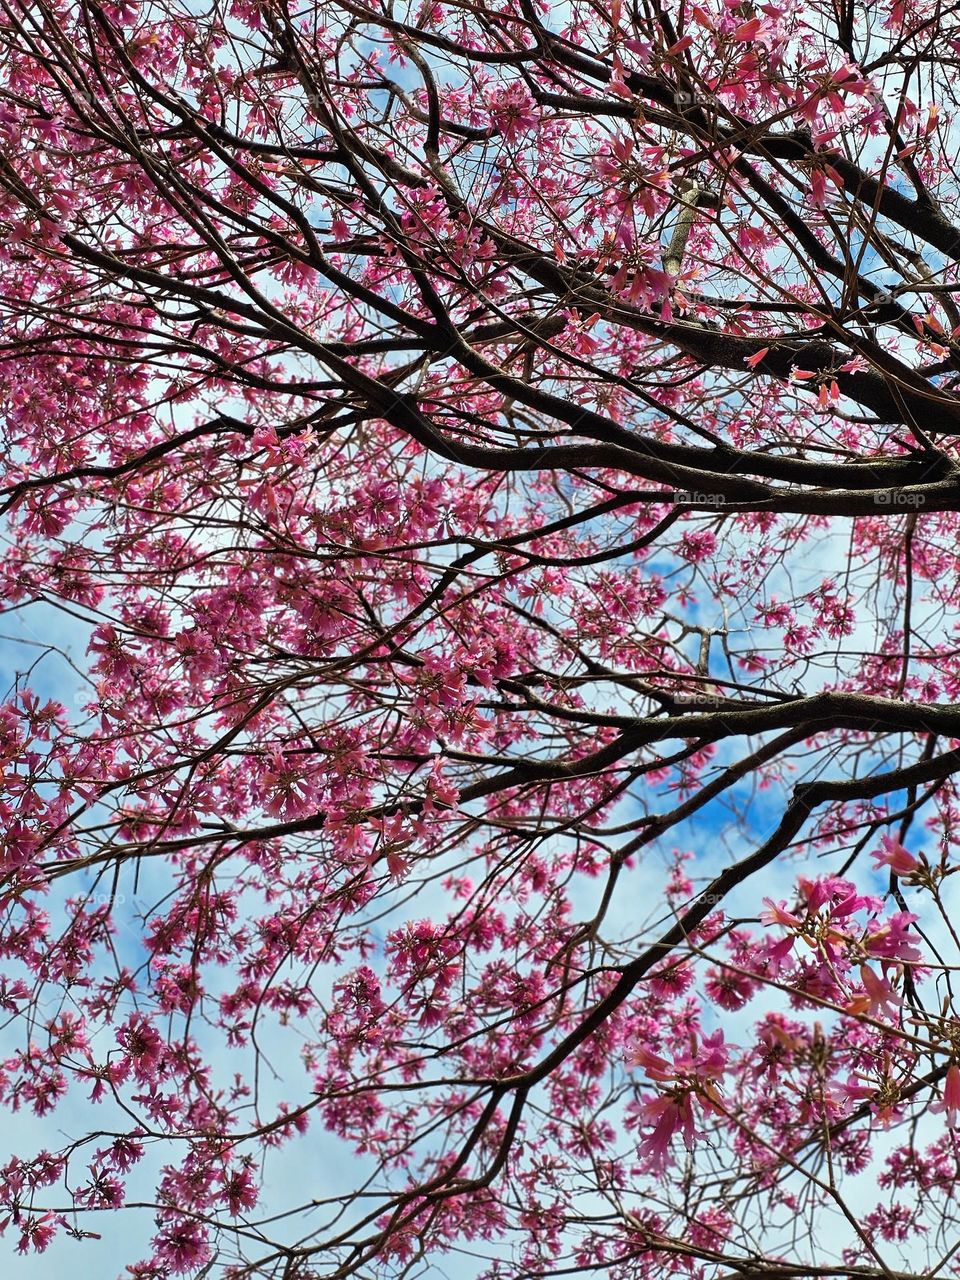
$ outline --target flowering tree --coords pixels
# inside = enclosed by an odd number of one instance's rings
[[[4,408],[2,596],[31,648],[11,657],[1,715],[3,1104],[36,1119],[0,1169],[3,1237],[27,1255],[51,1245],[86,1275],[269,1277],[893,1277],[957,1274],[960,942],[950,909],[958,852],[960,514],[960,187],[956,170],[960,13],[932,0],[672,4],[464,0],[408,6],[376,0],[4,1],[0,26],[0,394]],[[294,1195],[278,1193],[277,1168],[312,1151]],[[81,664],[57,627],[90,645]]]

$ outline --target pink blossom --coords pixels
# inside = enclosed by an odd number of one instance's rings
[[[864,1012],[873,1017],[883,1016],[895,1021],[899,1018],[901,1001],[886,976],[880,977],[868,965],[864,964],[860,966],[860,976],[864,991],[864,995],[854,997],[846,1007],[853,1012]]]
[[[882,851],[873,854],[875,870],[885,866],[889,867],[897,876],[907,877],[919,870],[920,864],[916,858],[907,851],[896,837],[885,835],[881,837]]]
[[[726,967],[721,966],[708,968],[705,983],[705,991],[710,1000],[721,1008],[736,1010],[743,1008],[758,988],[758,983],[748,975]]]
[[[696,1132],[689,1091],[651,1098],[642,1104],[641,1111],[643,1122],[654,1126],[653,1132],[643,1139],[639,1145],[638,1154],[647,1162],[651,1172],[662,1173],[674,1160],[671,1147],[673,1137],[677,1132],[681,1135],[687,1150],[693,1149]]]
[[[768,925],[776,923],[791,928],[800,929],[803,923],[800,918],[786,909],[786,903],[782,900],[778,903],[774,903],[772,899],[764,897],[763,901],[765,908],[759,916],[761,922]]]
[[[536,104],[524,86],[520,82],[515,82],[507,88],[499,92],[491,104],[490,109],[491,118],[494,124],[508,142],[514,142],[523,134],[536,128],[539,121],[539,115]]]
[[[17,1248],[19,1253],[24,1254],[32,1249],[38,1253],[43,1253],[54,1238],[58,1228],[67,1225],[64,1217],[51,1212],[47,1212],[41,1215],[29,1215],[21,1225],[21,1233]]]
[[[956,1063],[951,1063],[944,1079],[942,1099],[930,1105],[929,1110],[934,1113],[945,1114],[947,1127],[954,1128],[958,1127],[958,1114],[960,1114],[960,1068]]]
[[[869,922],[862,941],[863,949],[871,956],[901,961],[907,963],[917,963],[923,958],[916,944],[919,940],[919,935],[911,927],[917,922],[917,916],[911,912],[900,911],[893,914],[884,921],[874,919]]]
[[[154,1239],[156,1255],[169,1269],[172,1274],[179,1275],[194,1272],[211,1258],[211,1251],[205,1231],[201,1223],[185,1218],[179,1218],[163,1229]]]

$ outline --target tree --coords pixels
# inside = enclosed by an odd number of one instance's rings
[[[955,119],[960,16],[930,1],[673,5],[483,0],[404,6],[369,0],[10,3],[2,15],[0,369],[4,422],[2,585],[8,613],[35,621],[2,707],[3,1102],[41,1119],[42,1138],[1,1168],[2,1223],[8,1244],[139,1277],[499,1276],[896,1277],[956,1274],[960,1020],[953,988],[960,944],[950,906],[958,836],[960,521],[960,216]],[[305,1138],[337,1167],[342,1189],[276,1203],[275,1169]],[[52,629],[57,618],[90,645],[84,664]],[[124,1256],[126,1214],[139,1224],[140,1253]],[[71,705],[64,658],[84,690]],[[79,1101],[83,1132],[61,1119]]]

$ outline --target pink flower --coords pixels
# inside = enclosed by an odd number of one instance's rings
[[[881,838],[882,851],[873,854],[875,871],[887,865],[895,875],[902,877],[908,877],[917,871],[921,865],[917,859],[907,851],[896,837],[885,835]]]
[[[644,1121],[649,1124],[654,1124],[654,1131],[641,1141],[637,1154],[649,1162],[651,1172],[663,1172],[673,1161],[671,1142],[675,1133],[680,1132],[687,1150],[693,1149],[695,1134],[694,1120],[689,1091],[679,1094],[656,1097],[644,1102],[641,1109]]]
[[[849,1114],[848,1108],[867,1102],[872,1114],[880,1126],[885,1129],[898,1118],[899,1112],[887,1089],[882,1088],[881,1082],[871,1082],[862,1077],[850,1075],[844,1084],[836,1081],[828,1087],[827,1094],[828,1099],[845,1114]]]
[[[917,918],[915,914],[900,911],[893,914],[883,923],[871,919],[862,940],[863,948],[868,955],[908,963],[919,963],[922,959],[922,955],[914,943],[918,936],[915,932],[910,932],[910,926],[916,922]]]
[[[127,1052],[127,1061],[132,1065],[136,1079],[141,1083],[148,1083],[156,1077],[163,1056],[164,1044],[162,1037],[153,1025],[144,1017],[132,1013],[116,1032],[116,1040]]]
[[[839,901],[832,904],[830,913],[832,918],[841,918],[854,913],[870,905],[867,899],[855,893],[851,892]]]
[[[866,1013],[870,1016],[882,1015],[894,1020],[898,1019],[900,1003],[899,998],[886,977],[879,977],[867,964],[860,965],[860,975],[865,994],[852,999],[847,1006],[848,1011],[856,1013]]]
[[[666,1059],[642,1047],[635,1051],[630,1060],[632,1064],[643,1067],[648,1077],[655,1080],[664,1081],[673,1079],[676,1073],[674,1069]]]
[[[947,1072],[944,1083],[942,1100],[931,1105],[929,1110],[934,1113],[946,1113],[947,1118],[946,1122],[948,1127],[954,1128],[958,1125],[957,1116],[960,1111],[960,1067],[952,1063]]]
[[[0,852],[0,868],[4,873],[25,867],[31,862],[40,842],[38,836],[19,820],[14,820],[7,827]]]
[[[31,1214],[21,1226],[21,1235],[17,1248],[19,1253],[23,1254],[28,1252],[31,1248],[37,1252],[42,1254],[56,1234],[57,1227],[66,1225],[66,1220],[60,1215],[56,1215],[51,1210],[39,1217]]]
[[[738,1010],[746,1004],[757,989],[758,984],[750,976],[725,967],[721,966],[708,968],[705,985],[705,991],[710,1000],[721,1007],[730,1010]]]
[[[698,563],[710,557],[716,550],[716,537],[709,529],[696,532],[685,533],[681,539],[680,551],[684,558],[694,563]]]
[[[737,26],[733,34],[735,40],[742,43],[747,43],[752,42],[758,38],[765,25],[762,19],[755,17]]]
[[[812,880],[803,876],[798,876],[798,884],[805,900],[808,911],[812,914],[817,912],[827,902],[831,899],[830,885],[828,880],[823,878],[816,880]]]
[[[791,928],[799,929],[802,925],[801,919],[786,909],[786,903],[782,900],[775,904],[771,898],[764,898],[765,910],[761,912],[759,918],[762,923],[768,925],[776,923]]]
[[[388,852],[386,859],[388,874],[392,880],[403,880],[409,868],[409,859],[403,856],[398,850],[395,849]]]
[[[794,936],[787,935],[768,947],[764,957],[764,967],[763,972],[775,978],[792,953],[795,941]]]
[[[522,84],[515,82],[500,93],[490,109],[491,120],[500,131],[506,141],[513,142],[522,134],[536,128],[539,122],[539,116],[536,103]]]
[[[212,1252],[204,1230],[200,1223],[186,1219],[180,1219],[165,1228],[154,1240],[156,1255],[173,1274],[183,1274],[193,1272],[210,1258]]]
[[[225,1187],[224,1193],[230,1212],[233,1216],[239,1216],[243,1210],[253,1209],[257,1201],[258,1193],[250,1168],[245,1167],[233,1173]]]

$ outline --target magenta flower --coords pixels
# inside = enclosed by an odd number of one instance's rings
[[[653,1132],[641,1141],[637,1154],[649,1162],[651,1172],[663,1172],[673,1161],[671,1146],[673,1136],[678,1132],[682,1135],[685,1147],[690,1151],[693,1147],[696,1133],[690,1095],[688,1091],[651,1098],[642,1105],[641,1111],[645,1122],[654,1125]]]
[[[917,871],[921,865],[917,859],[907,851],[896,837],[886,835],[881,838],[882,850],[873,854],[875,871],[884,866],[889,867],[895,875],[902,877],[908,877]]]
[[[915,945],[918,935],[909,928],[918,920],[915,914],[900,911],[893,914],[885,921],[870,920],[862,941],[863,948],[868,955],[909,963],[917,963],[923,958]]]
[[[799,929],[802,925],[800,918],[786,909],[786,903],[782,899],[778,904],[766,896],[763,900],[766,909],[760,913],[759,918],[762,923],[768,925],[779,924],[789,928]]]
[[[942,1100],[932,1104],[929,1109],[933,1113],[946,1113],[946,1123],[949,1128],[956,1128],[958,1124],[958,1112],[960,1112],[960,1068],[954,1063],[948,1069],[944,1083]]]
[[[491,103],[490,114],[493,123],[507,141],[513,142],[522,134],[535,129],[539,122],[539,113],[535,102],[522,84],[514,83],[498,94],[495,101]]]
[[[899,1017],[900,1001],[897,994],[886,977],[879,977],[868,965],[864,964],[860,966],[860,976],[864,991],[863,995],[854,998],[847,1007],[850,1012],[865,1013],[872,1017],[883,1016],[895,1021]]]
[[[672,1080],[676,1074],[675,1070],[667,1060],[642,1047],[635,1050],[630,1060],[633,1065],[642,1066],[649,1078],[660,1081]]]

